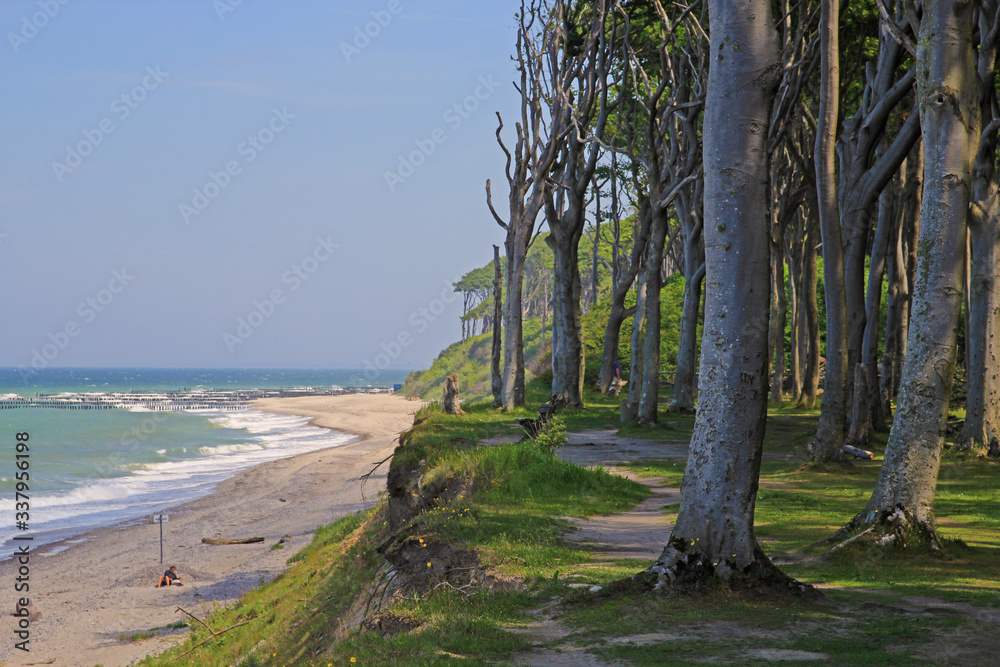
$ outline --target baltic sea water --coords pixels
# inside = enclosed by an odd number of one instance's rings
[[[247,468],[268,461],[345,444],[352,436],[308,425],[306,418],[270,414],[255,410],[158,412],[119,410],[64,410],[48,408],[0,410],[0,434],[4,440],[0,462],[0,560],[9,555],[15,533],[15,433],[30,433],[29,530],[37,547],[97,528],[126,521],[141,521],[153,514],[211,493],[219,482]],[[387,386],[404,381],[405,371],[382,371],[375,378],[354,370],[246,369],[45,369],[27,377],[23,371],[5,367],[0,370],[0,395],[34,396],[38,393],[83,392],[158,391],[190,389],[263,389],[297,387],[328,388],[332,386]]]

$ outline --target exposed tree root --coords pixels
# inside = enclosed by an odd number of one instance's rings
[[[808,599],[819,599],[823,597],[821,593],[810,585],[798,581],[785,574],[772,564],[759,547],[755,548],[754,561],[749,565],[741,568],[729,559],[712,559],[699,551],[690,550],[682,540],[672,539],[662,555],[650,568],[627,579],[615,582],[603,587],[596,587],[590,592],[612,597],[629,593],[642,592],[666,593],[671,591],[698,595],[716,592],[723,588],[741,594],[753,596],[790,596]]]
[[[902,549],[919,545],[925,545],[933,552],[943,553],[944,549],[932,523],[918,519],[901,505],[897,505],[893,510],[867,511],[857,515],[847,524],[833,535],[816,544],[834,544],[822,557],[829,557],[849,546],[855,544]]]

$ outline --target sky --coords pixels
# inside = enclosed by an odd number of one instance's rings
[[[509,145],[517,109],[513,62],[517,0],[460,1],[372,0],[325,2],[318,0],[0,0],[0,330],[0,366],[65,367],[426,368],[439,351],[460,337],[461,302],[450,283],[492,259],[492,246],[504,237],[485,204],[485,181],[492,178],[497,209],[506,213],[504,158],[494,138],[499,110]]]

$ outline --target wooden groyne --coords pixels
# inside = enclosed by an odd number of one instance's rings
[[[68,410],[115,410],[120,409],[146,411],[212,410],[235,411],[251,409],[253,400],[272,398],[352,394],[363,393],[392,393],[392,389],[379,387],[358,387],[319,389],[308,387],[241,390],[182,390],[157,392],[149,391],[37,394],[32,397],[11,397],[0,399],[0,410],[31,408],[50,408]]]

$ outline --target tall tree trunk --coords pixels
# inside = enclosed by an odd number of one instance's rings
[[[701,260],[694,274],[686,279],[683,297],[683,308],[680,326],[678,352],[673,394],[668,412],[693,414],[695,410],[695,392],[697,384],[697,330],[699,311],[702,299],[702,285],[705,275],[704,248],[700,253]]]
[[[775,237],[772,260],[772,286],[775,296],[775,312],[773,338],[774,342],[773,359],[773,373],[770,392],[770,400],[779,404],[783,399],[783,386],[785,371],[785,357],[784,334],[787,321],[788,301],[785,289],[784,252],[784,224],[775,217],[776,221],[774,233]]]
[[[978,69],[983,130],[974,165],[973,192],[974,203],[969,225],[971,248],[971,280],[969,324],[966,337],[969,353],[966,419],[960,442],[963,447],[988,447],[991,456],[1000,456],[1000,185],[996,165],[996,159],[1000,118],[993,115],[997,104],[995,81],[998,41],[1000,37],[1000,10],[995,2],[988,8],[986,3],[981,4],[979,24],[981,43],[978,59]]]
[[[827,328],[826,335],[826,360],[824,390],[816,438],[808,446],[811,461],[844,461],[843,451],[845,418],[845,382],[847,367],[847,310],[844,289],[844,261],[835,174],[835,144],[839,103],[839,0],[821,0],[821,59],[820,106],[816,137],[815,158],[819,221],[822,241]]]
[[[506,288],[507,300],[504,306],[503,328],[504,340],[503,399],[503,406],[506,411],[525,404],[525,375],[523,349],[523,305],[524,262],[527,252],[528,238],[524,235],[529,231],[519,226],[515,233],[509,235],[506,244]]]
[[[638,405],[641,392],[644,365],[642,344],[646,294],[646,284],[640,280],[637,290],[637,301],[632,323],[630,368],[627,400],[623,402],[621,412],[621,423],[631,423],[636,421],[638,416]]]
[[[903,201],[897,203],[897,213],[893,216],[888,245],[886,272],[888,277],[887,290],[887,308],[884,349],[880,379],[880,391],[886,403],[885,415],[888,419],[892,415],[888,410],[889,401],[895,396],[896,376],[895,358],[897,354],[903,308],[904,295],[907,289],[905,284],[907,280],[901,230]],[[900,171],[901,181],[900,193],[906,189],[906,167]]]
[[[659,374],[661,322],[661,299],[662,277],[661,268],[668,225],[668,217],[666,211],[654,206],[643,282],[646,288],[645,311],[645,335],[643,343],[643,376],[637,416],[639,423],[652,424],[658,422]]]
[[[584,359],[581,326],[581,278],[579,270],[579,242],[583,231],[582,224],[563,224],[550,224],[551,234],[545,238],[553,252],[553,296],[552,401],[562,405],[583,406]],[[576,215],[572,203],[568,208],[565,220]]]
[[[611,383],[613,375],[613,365],[618,355],[621,326],[630,313],[625,306],[625,300],[639,272],[641,263],[640,259],[645,249],[650,227],[651,218],[649,200],[643,196],[640,202],[638,215],[639,223],[635,236],[629,265],[617,274],[613,289],[611,307],[603,341],[603,349],[598,381],[598,389],[602,394],[606,394]]]
[[[917,256],[917,247],[920,225],[920,216],[922,207],[924,159],[923,142],[921,141],[914,146],[907,160],[907,179],[903,197],[904,209],[900,232],[903,237],[906,281],[901,284],[901,289],[905,288],[901,296],[901,314],[894,373],[895,383],[893,387],[893,396],[898,395],[902,378],[902,369],[906,354]]]
[[[705,271],[705,256],[703,232],[703,181],[699,180],[693,188],[687,189],[679,195],[675,203],[675,209],[685,231],[684,246],[684,264],[685,282],[678,342],[677,362],[672,397],[668,412],[694,414],[697,383],[698,340],[697,331]]]
[[[926,155],[923,202],[912,319],[898,405],[877,485],[864,511],[847,524],[846,531],[870,524],[873,537],[881,544],[905,545],[909,537],[919,533],[934,546],[939,546],[933,523],[933,503],[955,363],[963,291],[962,287],[966,237],[966,225],[972,189],[972,164],[979,136],[979,112],[973,52],[973,3],[956,0],[924,0],[916,62],[918,99]]]
[[[767,330],[769,287],[768,208],[769,183],[765,133],[781,68],[771,3],[766,0],[710,0],[711,58],[704,123],[705,235],[707,291],[699,392],[699,405],[683,483],[684,492],[677,520],[664,551],[649,570],[656,575],[658,586],[681,585],[692,580],[720,579],[736,585],[745,580],[792,583],[772,565],[758,544],[752,528],[766,418],[767,382]]]
[[[599,267],[599,245],[602,213],[601,206],[601,194],[599,185],[594,178],[595,204],[595,229],[592,247],[591,264],[591,286],[590,303],[591,307],[596,306],[598,299]]]
[[[501,370],[502,344],[502,319],[503,315],[501,286],[502,280],[502,273],[500,259],[499,246],[494,245],[494,268],[493,291],[494,306],[492,340],[491,357],[491,386],[493,398],[493,408],[503,408],[503,378]]]
[[[867,413],[863,419],[865,428],[855,429],[852,422],[851,431],[855,436],[850,444],[864,448],[870,440],[871,431],[883,432],[887,430],[877,361],[881,310],[882,285],[885,271],[890,235],[898,199],[898,187],[891,182],[879,197],[879,206],[876,230],[872,245],[866,300],[866,314],[862,345],[861,363],[866,369],[865,394],[860,396],[855,392],[853,414]]]
[[[801,250],[801,243],[795,242],[794,247],[790,244],[786,245],[785,250],[789,263],[789,312],[790,334],[789,374],[791,379],[791,393],[790,398],[793,403],[797,403],[801,397],[802,387],[802,344],[805,339],[801,334],[801,322],[798,289],[798,278],[802,273]],[[801,225],[801,215],[797,213],[796,217]]]
[[[813,410],[818,394],[820,367],[820,341],[818,299],[818,270],[816,246],[820,236],[818,221],[814,215],[809,215],[806,220],[807,229],[804,247],[801,289],[801,307],[804,312],[804,332],[807,339],[805,369],[802,392],[798,406]]]

